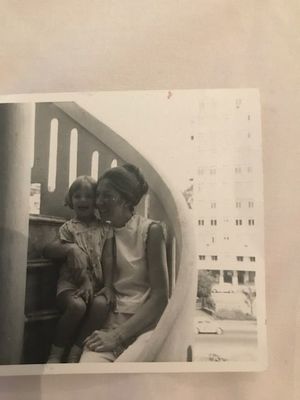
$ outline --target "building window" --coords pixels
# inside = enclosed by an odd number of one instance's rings
[[[237,100],[236,98],[236,108],[239,109],[241,105],[242,101],[242,100],[238,98]]]
[[[252,167],[250,166],[247,167],[247,172],[250,173],[252,172]]]
[[[211,202],[211,208],[216,208],[216,202]]]
[[[236,203],[236,208],[241,208],[241,203],[242,202],[238,201]]]
[[[232,283],[233,271],[225,270],[224,271],[224,283]]]
[[[211,257],[212,262],[213,261],[217,261],[218,260],[218,256],[214,255],[212,256]]]
[[[212,237],[212,243],[215,243],[215,239],[216,238]]]
[[[249,276],[248,274],[249,278],[248,279],[248,283],[253,284],[255,283],[255,271],[249,271]]]
[[[237,271],[238,280],[238,284],[241,285],[245,284],[245,272],[243,271]]]
[[[205,260],[205,255],[200,255],[198,256],[199,260]]]
[[[210,173],[211,175],[215,175],[216,173],[216,168],[210,168]]]
[[[217,225],[217,221],[218,220],[215,219],[211,220],[211,225],[217,226],[215,225]]]
[[[242,225],[242,219],[236,219],[235,222],[237,226]]]
[[[250,256],[250,258],[249,256],[250,262],[255,262],[255,257],[254,256]]]
[[[237,256],[236,259],[237,257],[237,261],[242,262],[243,262],[244,257],[242,256]]]
[[[241,167],[235,167],[235,172],[236,174],[240,174],[242,171]]]
[[[192,134],[190,138],[192,139],[190,140],[194,140],[194,136]]]
[[[253,201],[249,201],[248,204],[248,205],[249,208],[253,208],[254,206],[254,202]]]
[[[204,224],[204,219],[200,219],[202,220],[198,220],[198,224],[199,226],[203,226]]]
[[[251,134],[252,133],[248,132],[247,137],[250,138],[251,138]]]
[[[249,227],[250,226],[254,226],[254,219],[249,219],[248,222]]]
[[[225,236],[224,239],[225,240],[229,240],[229,236]]]
[[[199,175],[203,175],[204,173],[204,169],[203,168],[199,168],[198,171]]]

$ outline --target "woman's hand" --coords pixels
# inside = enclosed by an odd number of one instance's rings
[[[84,344],[88,349],[96,352],[100,352],[113,351],[123,345],[120,337],[117,333],[116,331],[112,330],[110,331],[96,330],[89,336],[85,339]]]
[[[75,297],[82,297],[82,299],[86,302],[84,303],[88,303],[92,300],[93,296],[93,288],[91,283],[89,279],[85,279],[83,283],[77,291],[75,291],[74,296]]]
[[[95,294],[95,297],[101,295],[105,297],[108,304],[110,305],[112,311],[113,309],[114,311],[116,304],[116,297],[113,289],[105,286],[105,287]]]
[[[68,245],[67,256],[67,262],[68,266],[74,273],[74,279],[78,282],[82,281],[85,277],[86,272],[89,260],[87,254],[80,249],[76,244],[70,244]]]

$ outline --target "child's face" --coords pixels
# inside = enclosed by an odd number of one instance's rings
[[[73,208],[77,218],[82,219],[87,219],[93,216],[94,215],[95,205],[95,195],[90,184],[84,184],[78,189],[73,193],[72,200]]]

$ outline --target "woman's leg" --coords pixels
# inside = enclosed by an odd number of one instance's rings
[[[146,347],[154,331],[152,330],[138,336],[136,340],[118,357],[116,358],[115,362],[135,362],[142,361],[142,358],[145,351],[145,347]]]
[[[103,352],[99,353],[92,351],[88,350],[84,350],[82,355],[80,359],[80,363],[96,363],[109,362],[113,362],[117,359],[113,352]]]
[[[80,363],[91,363],[114,362],[118,356],[112,351],[108,352],[97,352],[90,350],[85,347],[83,350],[83,353],[80,359]],[[107,320],[105,322],[103,328],[107,331],[113,330],[128,320],[132,316],[129,314],[119,313],[115,313],[111,311],[108,314]]]

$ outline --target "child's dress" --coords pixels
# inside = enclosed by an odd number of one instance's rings
[[[101,262],[102,253],[105,241],[113,237],[113,231],[109,224],[103,223],[97,217],[89,224],[84,223],[75,218],[68,221],[62,225],[59,231],[59,238],[62,242],[69,243],[75,243],[88,257],[87,273],[93,285],[94,292],[99,291],[103,286],[103,274]],[[61,265],[57,288],[57,295],[66,290],[75,290],[79,288],[78,283],[74,278],[74,270],[65,263]]]

